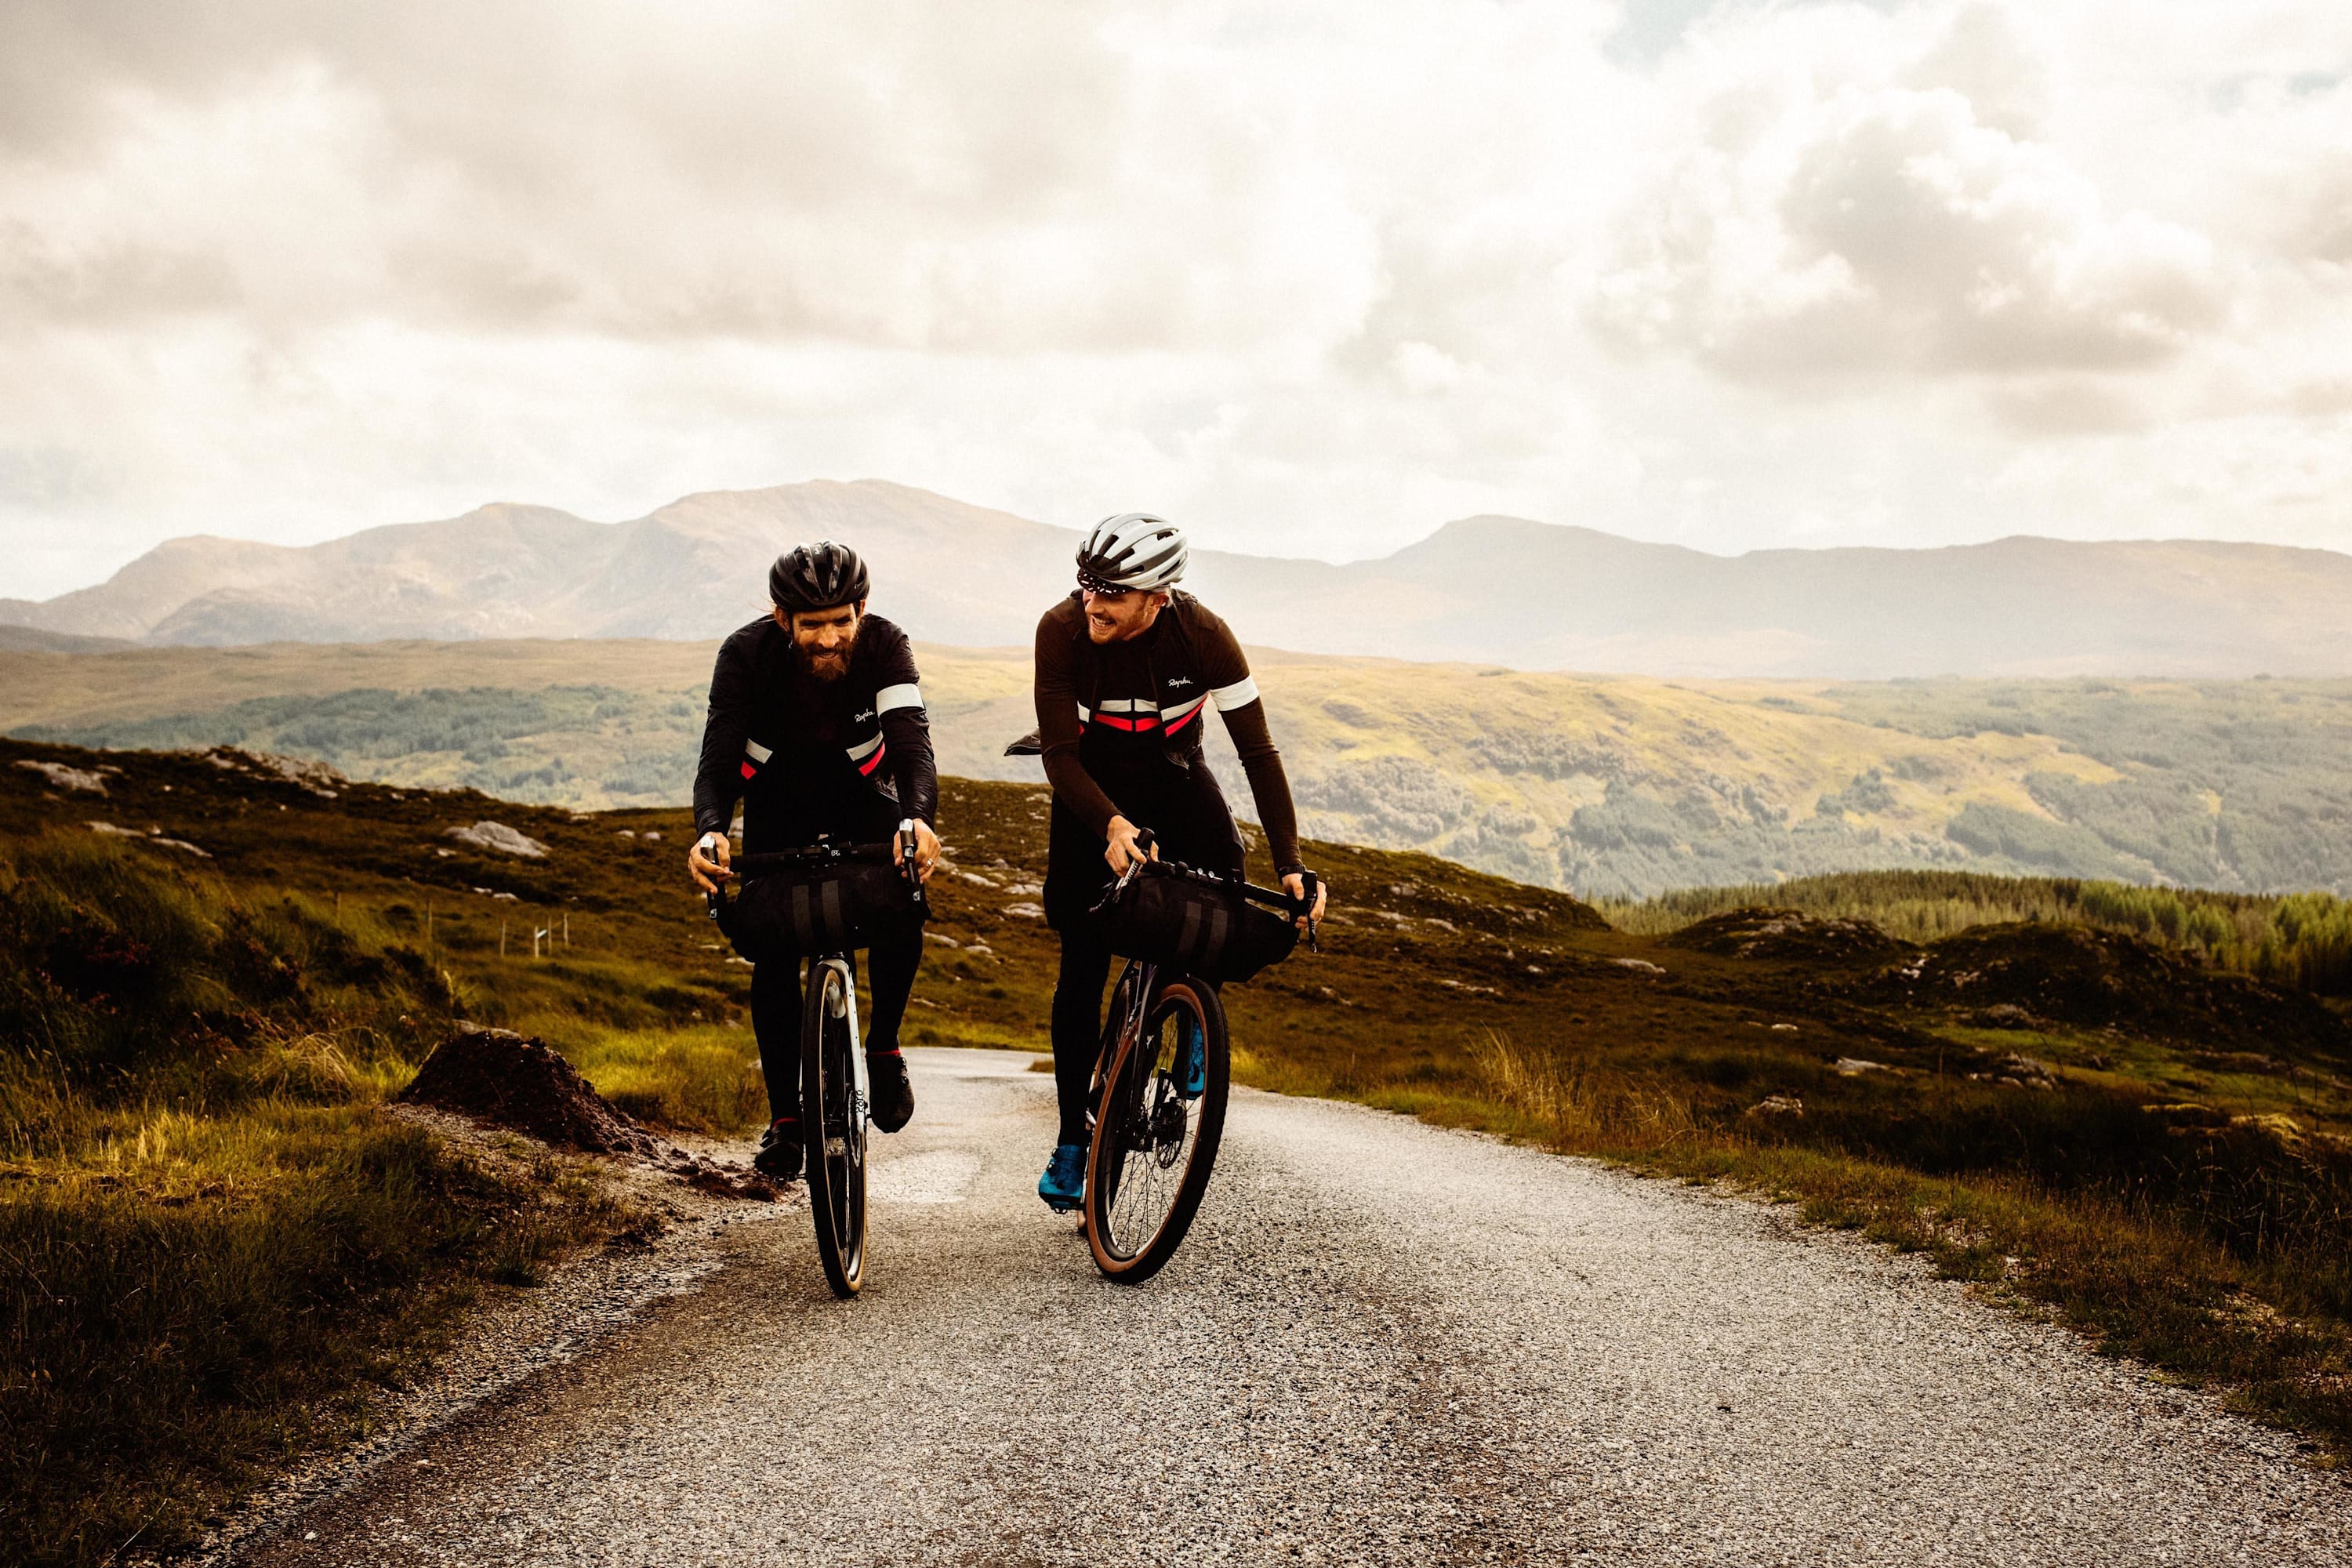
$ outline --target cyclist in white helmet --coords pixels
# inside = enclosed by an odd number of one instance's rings
[[[1035,641],[1036,739],[1054,793],[1044,905],[1063,946],[1051,1020],[1061,1129],[1038,1191],[1049,1206],[1066,1211],[1080,1203],[1086,1157],[1086,1105],[1112,954],[1090,931],[1086,913],[1139,855],[1139,830],[1152,830],[1155,851],[1202,869],[1240,872],[1244,850],[1231,811],[1202,752],[1202,715],[1215,706],[1240,755],[1281,881],[1296,897],[1304,889],[1295,806],[1244,651],[1224,622],[1175,585],[1184,574],[1189,552],[1182,531],[1159,516],[1132,511],[1103,520],[1077,552],[1077,589],[1042,617]],[[1313,916],[1320,918],[1325,897],[1319,889]]]

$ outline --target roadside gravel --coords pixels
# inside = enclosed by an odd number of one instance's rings
[[[1070,1224],[1045,1212],[1030,1191],[1051,1133],[1050,1081],[1016,1055],[917,1050],[918,1121],[880,1145],[867,1295],[845,1306],[825,1294],[800,1209],[783,1223],[712,1228],[711,1268],[569,1357],[551,1361],[299,1514],[241,1559],[262,1563],[2352,1563],[2352,1484],[2300,1462],[2295,1443],[2084,1350],[2072,1337],[1969,1302],[1963,1289],[1853,1237],[1800,1231],[1780,1212],[1339,1104],[1237,1093],[1219,1173],[1184,1254],[1139,1290],[1102,1283]]]
[[[658,1225],[657,1234],[625,1236],[566,1264],[540,1288],[506,1292],[475,1311],[463,1340],[440,1359],[430,1376],[397,1393],[373,1414],[369,1433],[300,1467],[242,1510],[187,1560],[193,1568],[214,1568],[281,1532],[303,1513],[362,1481],[394,1456],[411,1456],[432,1435],[545,1367],[582,1355],[660,1300],[692,1289],[723,1262],[717,1241],[730,1227],[788,1218],[802,1228],[808,1225],[804,1188],[794,1184],[775,1201],[750,1201],[698,1189],[650,1163],[559,1154],[557,1159],[596,1170],[612,1192]],[[515,1136],[434,1109],[401,1105],[387,1113],[424,1124],[493,1168],[514,1158]],[[682,1151],[732,1174],[742,1147],[698,1138],[680,1140]]]

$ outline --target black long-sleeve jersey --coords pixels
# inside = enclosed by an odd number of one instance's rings
[[[774,848],[810,842],[820,833],[866,832],[860,824],[887,816],[936,821],[938,776],[910,641],[898,626],[877,615],[863,616],[846,674],[835,681],[821,681],[810,673],[787,632],[768,616],[745,626],[725,639],[716,661],[693,798],[697,833],[726,832],[738,799],[745,805],[745,844]]]

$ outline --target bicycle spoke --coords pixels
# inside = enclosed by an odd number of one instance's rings
[[[1115,1100],[1115,1188],[1106,1194],[1110,1249],[1119,1256],[1134,1256],[1152,1242],[1172,1211],[1198,1140],[1198,1105],[1178,1093],[1177,1077],[1184,1071],[1181,1031],[1172,1012],[1153,1019],[1131,1053]]]

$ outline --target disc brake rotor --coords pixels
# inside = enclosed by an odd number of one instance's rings
[[[1163,1169],[1173,1167],[1181,1153],[1187,1126],[1187,1116],[1184,1103],[1163,1080],[1163,1092],[1150,1117],[1150,1141],[1157,1163]]]

